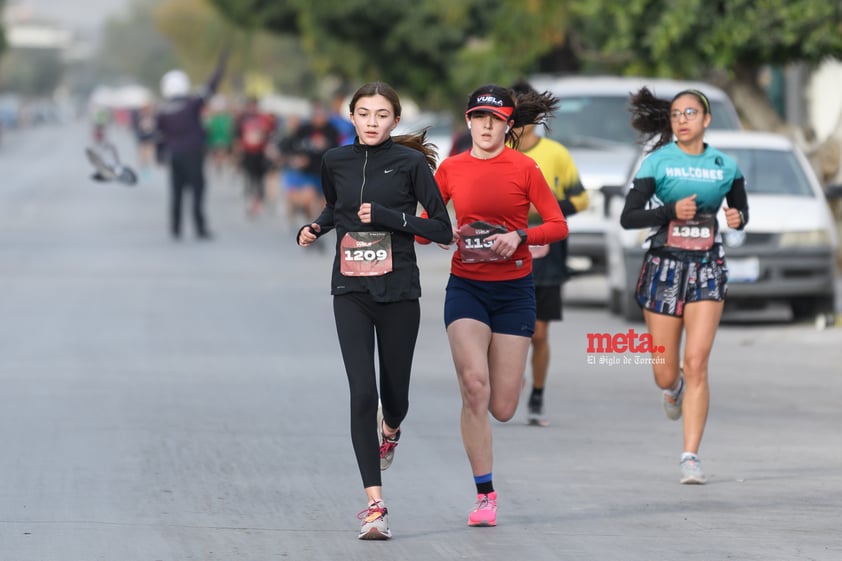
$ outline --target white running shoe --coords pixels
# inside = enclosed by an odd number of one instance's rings
[[[680,375],[680,387],[677,395],[673,397],[672,392],[665,390],[663,392],[663,405],[665,413],[670,420],[678,420],[682,415],[682,404],[685,387],[684,374],[682,369]]]
[[[697,455],[689,455],[683,458],[680,463],[681,475],[680,484],[705,484],[706,479],[702,471],[701,463]]]
[[[358,514],[358,519],[362,520],[360,532],[358,538],[362,540],[386,540],[391,538],[391,533],[388,524],[388,511],[382,500],[370,503],[369,507]]]

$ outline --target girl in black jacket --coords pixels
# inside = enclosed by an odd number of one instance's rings
[[[400,435],[400,426],[407,413],[411,364],[420,322],[420,283],[414,244],[416,235],[447,245],[454,239],[449,215],[431,171],[435,164],[435,150],[425,142],[426,132],[392,138],[391,133],[401,118],[401,105],[396,91],[382,81],[363,85],[350,101],[351,120],[358,134],[353,144],[328,150],[322,161],[321,174],[326,205],[318,219],[298,231],[297,243],[306,247],[331,230],[336,230],[336,256],[333,267],[331,287],[337,331],[350,388],[352,441],[369,504],[358,516],[363,520],[359,539],[387,539],[391,537],[381,491],[381,471],[390,466]],[[375,336],[380,367],[380,396],[375,373]],[[430,218],[415,216],[419,202]]]

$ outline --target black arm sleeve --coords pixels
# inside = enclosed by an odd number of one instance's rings
[[[423,218],[412,213],[407,213],[389,208],[372,201],[372,223],[397,231],[403,231],[429,239],[435,242],[445,244],[450,243],[453,237],[450,217],[432,173],[424,160],[419,160],[413,174],[413,188],[418,201],[427,212],[428,218]]]
[[[559,205],[561,210],[565,217],[568,217],[576,213],[577,211],[574,205],[567,199],[559,200]]]
[[[742,223],[737,230],[743,230],[749,219],[749,211],[744,177],[741,176],[734,179],[731,189],[726,196],[726,200],[729,208],[734,208],[738,210],[742,213]]]
[[[571,216],[582,210],[588,206],[588,197],[584,187],[578,177],[575,184],[569,186],[564,189],[564,197],[559,200],[559,206],[566,218]],[[574,198],[578,201],[579,207],[573,200]],[[584,197],[584,204],[581,203]]]
[[[661,226],[666,224],[675,217],[675,202],[651,209],[646,209],[645,206],[655,192],[655,183],[654,178],[646,177],[634,179],[632,188],[626,196],[625,204],[620,218],[621,226],[626,229],[632,229]]]
[[[224,74],[228,55],[228,50],[226,47],[220,54],[215,70],[205,85],[204,90],[200,93],[204,99],[210,98],[217,90]]]

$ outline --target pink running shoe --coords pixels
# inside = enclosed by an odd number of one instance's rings
[[[478,494],[476,504],[474,510],[469,514],[468,525],[474,527],[489,527],[496,526],[497,494],[495,491],[488,494]]]

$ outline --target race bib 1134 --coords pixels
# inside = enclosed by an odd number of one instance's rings
[[[486,239],[493,234],[506,233],[507,231],[503,226],[490,224],[483,222],[472,222],[474,223],[462,225],[459,229],[459,234],[458,245],[462,261],[466,263],[498,261],[506,258],[492,251],[491,248],[493,242]]]

